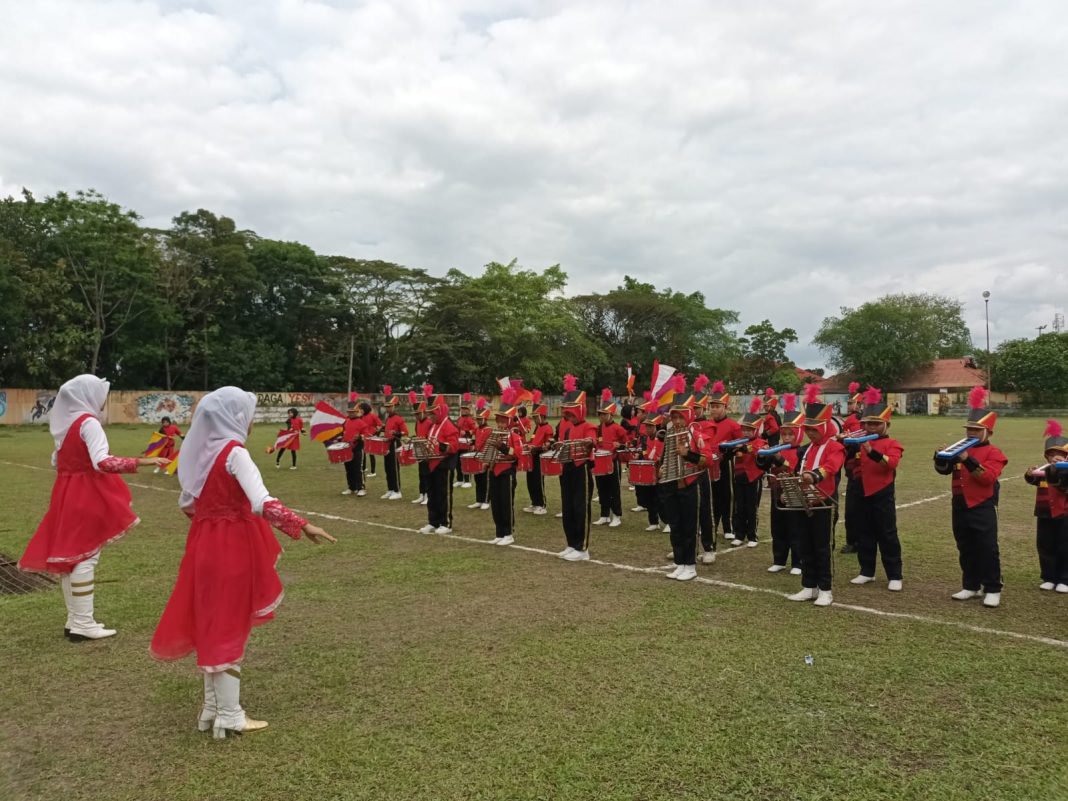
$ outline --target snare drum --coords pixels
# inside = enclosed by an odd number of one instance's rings
[[[656,463],[648,460],[633,459],[628,464],[628,476],[630,484],[637,486],[650,486],[657,484],[657,478]]]
[[[387,455],[389,451],[389,447],[390,443],[388,438],[373,436],[364,438],[365,452],[370,455],[383,456]]]
[[[461,455],[460,460],[460,467],[463,474],[469,475],[480,474],[485,472],[487,465],[474,455]]]
[[[613,473],[614,469],[614,461],[615,455],[613,451],[605,450],[597,450],[594,454],[592,471],[594,475],[609,475]]]
[[[541,454],[540,459],[541,471],[543,476],[560,476],[563,472],[563,463],[556,460],[555,453],[549,452]]]
[[[411,466],[417,464],[417,461],[414,454],[414,448],[410,445],[406,445],[397,449],[397,458],[399,466]]]
[[[632,449],[624,449],[617,451],[617,457],[620,462],[625,464],[636,458],[640,458],[641,453],[640,450]]]
[[[522,451],[517,454],[517,470],[521,472],[531,472],[534,468],[533,456],[529,447],[524,447]]]
[[[340,464],[351,461],[353,456],[352,447],[350,443],[338,443],[336,444],[327,446],[326,451],[327,451],[328,459],[331,463]]]

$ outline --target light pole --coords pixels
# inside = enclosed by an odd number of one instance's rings
[[[987,387],[988,393],[991,389],[991,381],[992,365],[990,349],[989,320],[989,305],[990,291],[985,291],[981,294],[984,300],[985,310],[986,343],[987,363]]]

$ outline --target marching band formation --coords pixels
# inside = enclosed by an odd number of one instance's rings
[[[496,545],[515,543],[515,496],[518,473],[525,473],[532,515],[547,515],[545,479],[558,479],[565,548],[557,555],[568,562],[589,561],[592,526],[619,527],[623,519],[623,472],[647,521],[646,531],[670,534],[671,580],[687,581],[697,577],[697,563],[713,564],[720,544],[756,547],[759,506],[769,495],[772,563],[767,572],[800,575],[801,589],[787,598],[826,607],[832,603],[832,557],[841,477],[845,475],[844,518],[848,552],[857,553],[859,571],[852,584],[873,583],[880,561],[891,592],[903,590],[902,550],[896,527],[895,477],[904,449],[889,433],[892,414],[879,389],[850,385],[849,416],[840,421],[813,384],[798,396],[767,391],[737,420],[727,416],[731,398],[722,382],[673,376],[670,392],[617,404],[608,388],[601,393],[596,423],[587,419],[587,398],[574,376],[566,375],[560,421],[553,428],[539,390],[520,395],[513,385],[505,389],[498,407],[465,394],[455,421],[445,397],[428,385],[407,397],[415,418],[413,431],[399,412],[400,398],[385,386],[384,420],[364,401],[351,401],[347,414],[311,420],[309,434],[325,444],[330,461],[345,464],[346,495],[366,496],[365,458],[384,461],[388,501],[402,500],[401,466],[418,465],[418,497],[411,502],[427,507],[422,533],[452,534],[454,488],[475,486],[474,508],[491,511]],[[181,490],[179,507],[192,521],[177,579],[152,641],[151,652],[157,659],[177,659],[193,653],[204,676],[204,703],[196,725],[218,738],[267,726],[246,716],[240,704],[240,667],[251,628],[271,620],[284,592],[275,567],[281,550],[270,528],[316,543],[335,539],[290,510],[268,492],[245,443],[254,419],[255,395],[226,386],[200,399],[176,464]],[[148,465],[174,472],[171,449],[180,431],[168,421],[153,436],[148,452],[168,454],[128,458],[113,457],[100,421],[110,385],[97,377],[83,374],[61,386],[50,416],[57,476],[48,510],[18,563],[22,569],[59,574],[67,611],[64,635],[73,642],[105,639],[117,633],[94,619],[94,577],[100,551],[140,522],[131,510],[131,493],[119,475]],[[986,607],[998,607],[1002,589],[997,516],[999,481],[1008,459],[990,440],[997,420],[980,386],[971,391],[965,439],[934,454],[934,469],[951,478],[953,531],[963,575],[957,601],[981,597]],[[1068,592],[1068,442],[1056,421],[1049,421],[1044,442],[1045,465],[1027,470],[1024,478],[1037,488],[1035,516],[1042,591]],[[294,470],[304,424],[294,408],[270,452],[292,450]]]

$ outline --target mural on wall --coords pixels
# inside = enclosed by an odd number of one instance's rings
[[[137,396],[137,416],[140,422],[157,423],[161,421],[163,417],[168,417],[175,423],[187,423],[191,418],[195,399],[192,395],[172,393],[153,393]]]
[[[0,417],[2,417],[6,414],[7,408],[7,395],[6,391],[0,391]]]
[[[51,391],[46,391],[42,392],[38,392],[34,404],[30,409],[25,422],[36,423],[47,423],[49,414],[55,402],[56,393]]]

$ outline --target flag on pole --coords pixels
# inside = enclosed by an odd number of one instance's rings
[[[628,395],[633,395],[635,379],[636,378],[630,363],[627,363],[626,369],[627,371],[627,381],[626,383]]]
[[[651,384],[652,399],[656,401],[658,410],[672,403],[675,393],[672,378],[676,371],[673,367],[654,361]]]
[[[325,442],[339,435],[343,432],[346,416],[324,401],[320,401],[316,405],[310,421],[310,436],[314,441]]]
[[[531,392],[523,387],[523,379],[510,379],[508,376],[503,378],[498,378],[497,381],[503,397],[504,392],[510,388],[516,391],[514,403],[516,405],[528,402],[533,402],[533,396]]]
[[[174,475],[177,469],[180,453],[172,459],[168,465],[163,468],[164,472],[168,475]]]
[[[144,452],[145,457],[156,457],[164,447],[167,441],[168,437],[157,431],[152,433],[148,444]]]
[[[279,432],[273,445],[267,449],[267,453],[273,453],[273,452],[287,447],[295,441],[299,436],[299,432],[287,429]]]

